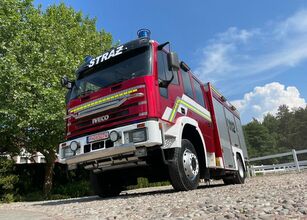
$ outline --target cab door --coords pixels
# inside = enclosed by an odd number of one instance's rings
[[[176,99],[179,95],[180,98],[182,95],[182,89],[180,85],[180,82],[177,71],[171,71],[168,69],[167,52],[163,50],[158,50],[157,53],[157,63],[158,77],[159,81],[163,80],[167,80],[171,79],[173,73],[174,77],[172,81],[167,88],[163,87],[159,84],[159,91],[160,95],[159,98],[160,100],[159,105],[159,109],[160,115],[161,117],[164,113],[167,107],[172,108],[174,107]]]

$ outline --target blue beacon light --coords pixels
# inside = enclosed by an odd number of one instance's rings
[[[149,29],[142,29],[138,30],[137,34],[138,38],[142,38],[147,37],[145,38],[150,38],[151,32]]]
[[[88,55],[84,58],[84,62],[87,63],[88,63],[94,58],[92,56]]]

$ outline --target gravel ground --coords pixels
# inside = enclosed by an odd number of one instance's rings
[[[171,187],[161,187],[142,189],[124,192],[118,197],[106,199],[101,199],[97,197],[91,197],[63,200],[39,202],[25,202],[6,204],[0,205],[0,219],[42,219],[46,220],[53,219],[156,219],[279,219],[307,219],[307,172],[295,173],[279,174],[250,178],[242,185],[233,185],[225,186],[220,181],[212,182],[210,186],[203,185],[197,190],[186,192],[174,192]]]

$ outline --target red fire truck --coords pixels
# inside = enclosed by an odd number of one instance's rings
[[[91,172],[91,181],[93,189],[97,195],[104,197],[118,195],[126,186],[136,184],[138,177],[147,177],[150,183],[169,179],[175,190],[192,190],[198,187],[200,179],[223,179],[225,184],[239,184],[244,183],[246,168],[245,162],[247,157],[247,153],[239,114],[235,107],[227,101],[225,97],[214,88],[211,83],[202,83],[191,71],[187,64],[179,60],[177,54],[169,50],[169,42],[160,44],[149,37],[150,32],[145,29],[138,31],[138,39],[116,47],[94,58],[88,56],[76,73],[76,79],[72,82],[66,77],[62,78],[61,83],[69,89],[66,98],[67,103],[66,130],[66,141],[59,145],[59,158],[60,162],[67,164],[69,169],[74,169],[78,166],[82,166]]]

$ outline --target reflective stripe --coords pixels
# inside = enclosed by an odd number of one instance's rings
[[[112,100],[114,100],[125,97],[125,96],[129,95],[138,91],[138,88],[142,88],[146,86],[143,85],[141,86],[139,86],[113,94],[101,98],[85,104],[83,104],[69,110],[70,113],[76,113],[78,112],[94,106],[96,106],[103,103],[108,102]]]
[[[178,110],[179,105],[181,104],[183,105],[195,113],[199,115],[207,120],[211,122],[211,117],[210,113],[204,112],[198,109],[193,106],[192,107],[192,102],[191,104],[186,101],[183,100],[179,98],[177,98],[176,102],[173,109],[170,115],[169,121],[173,121]]]
[[[221,97],[222,97],[221,93],[216,89],[214,89],[216,88],[211,85],[211,89],[218,95]]]

